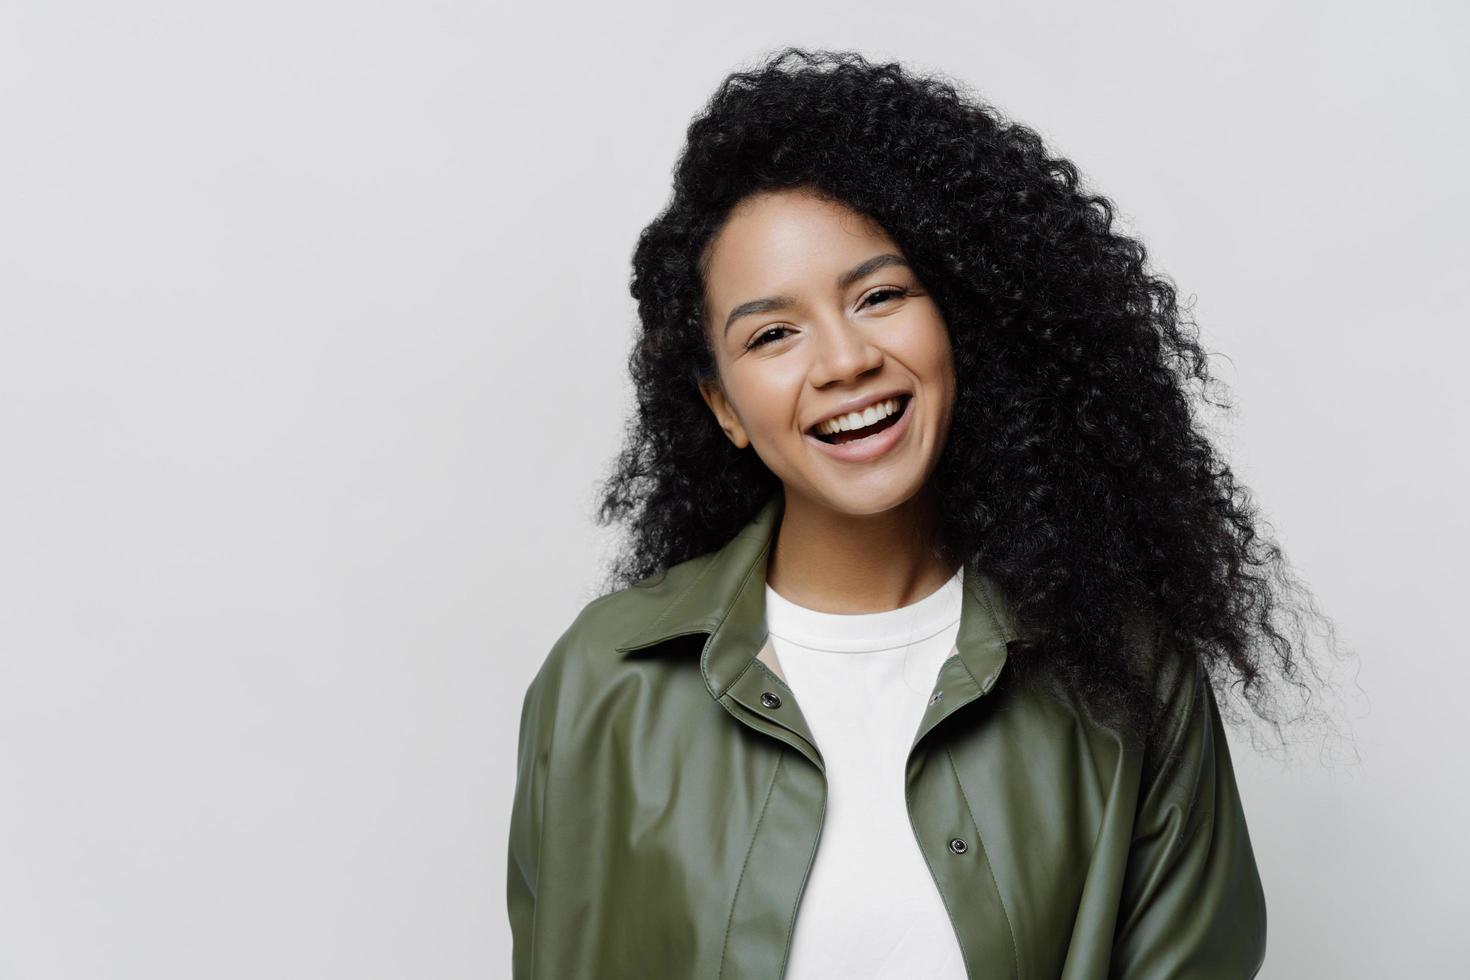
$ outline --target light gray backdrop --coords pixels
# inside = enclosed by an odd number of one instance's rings
[[[63,3],[0,3],[0,978],[482,978],[508,975],[504,853],[520,697],[551,643],[590,597],[613,537],[589,523],[596,483],[615,449],[631,396],[622,369],[633,326],[628,260],[637,231],[662,205],[684,126],[724,73],[785,42],[850,48],[951,74],[1044,135],[1108,196],[1188,299],[1240,410],[1221,435],[1293,561],[1362,659],[1340,676],[1359,759],[1274,760],[1232,740],[1271,915],[1265,978],[1459,977],[1467,903],[1465,575],[1467,160],[1464,4],[1438,3],[789,3],[595,5],[441,2]]]

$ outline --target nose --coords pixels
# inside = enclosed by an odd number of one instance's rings
[[[811,367],[810,380],[815,387],[823,387],[830,384],[856,380],[882,365],[884,356],[882,350],[871,342],[862,329],[843,316],[837,315],[818,325],[815,357]]]

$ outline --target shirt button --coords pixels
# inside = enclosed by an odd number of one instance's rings
[[[950,849],[956,854],[964,854],[968,849],[968,845],[962,838],[954,838],[949,843]]]
[[[761,699],[761,703],[768,708],[778,708],[781,704],[781,700],[779,696],[773,692],[762,692]]]

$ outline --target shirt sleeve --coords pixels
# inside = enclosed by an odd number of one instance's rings
[[[1130,980],[1250,980],[1263,964],[1266,940],[1266,906],[1223,726],[1207,672],[1193,656],[1174,659],[1166,728],[1174,731],[1152,781],[1147,786],[1136,819],[1113,949],[1110,977]]]
[[[530,980],[532,974],[535,910],[538,887],[539,857],[543,826],[543,811],[549,759],[552,714],[546,688],[546,671],[544,667],[532,680],[523,698],[518,734],[517,769],[510,822],[507,870],[507,906],[512,936],[512,975],[515,980]]]

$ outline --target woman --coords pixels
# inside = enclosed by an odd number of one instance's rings
[[[850,54],[785,49],[754,70],[729,76],[689,128],[669,204],[639,237],[632,284],[642,324],[630,364],[639,410],[598,514],[631,527],[608,593],[588,604],[551,650],[525,695],[509,846],[508,903],[516,978],[1237,978],[1254,976],[1265,954],[1265,903],[1211,676],[1238,680],[1244,700],[1271,719],[1270,669],[1289,679],[1302,658],[1271,622],[1288,581],[1233,476],[1195,426],[1183,382],[1207,377],[1204,354],[1184,328],[1170,284],[1145,272],[1143,246],[1111,229],[1112,205],[1078,191],[1076,167],[1046,153],[1038,136],[940,82]]]

